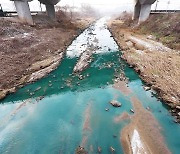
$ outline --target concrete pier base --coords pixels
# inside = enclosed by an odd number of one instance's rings
[[[150,14],[151,10],[151,4],[143,4],[142,6],[141,4],[141,9],[139,17],[139,23],[143,22],[147,20]]]
[[[139,19],[139,17],[141,9],[141,4],[139,3],[137,3],[134,8],[133,20]]]
[[[29,6],[27,1],[14,1],[17,13],[20,20],[23,20],[21,21],[32,25],[33,25],[33,21],[30,10]]]
[[[47,14],[51,19],[55,19],[55,8],[53,4],[45,4],[46,6],[46,10]]]

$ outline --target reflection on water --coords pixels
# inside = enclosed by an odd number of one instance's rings
[[[115,123],[114,119],[125,111],[131,114],[129,111],[132,107],[130,96],[135,95],[143,103],[144,107],[149,106],[153,114],[161,124],[162,128],[162,132],[170,149],[174,153],[180,152],[180,141],[175,139],[180,138],[180,129],[179,125],[172,123],[172,118],[162,104],[153,97],[150,91],[148,92],[144,91],[141,81],[135,72],[126,65],[120,58],[120,53],[117,46],[106,27],[102,19],[89,28],[79,36],[67,50],[67,56],[59,67],[46,77],[34,83],[19,89],[16,93],[9,96],[1,102],[0,109],[0,153],[8,153],[19,154],[30,153],[36,154],[40,153],[44,154],[55,153],[74,153],[75,149],[80,145],[84,146],[87,151],[92,154],[97,152],[98,146],[102,148],[102,153],[110,153],[110,147],[115,148],[117,153],[123,153],[120,141],[120,132],[124,126],[128,124],[129,120],[125,120],[119,123]],[[93,55],[93,61],[88,69],[83,72],[81,76],[76,76],[72,74],[73,69],[81,53],[84,52],[90,45],[99,47]],[[128,85],[132,92],[131,94],[125,95],[120,91],[113,88],[112,83],[118,74],[124,74],[128,79]],[[122,108],[114,108],[108,102],[115,99],[122,103]],[[109,108],[109,112],[104,110]]]

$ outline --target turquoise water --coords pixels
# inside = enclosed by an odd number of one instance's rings
[[[116,153],[123,153],[120,141],[120,132],[124,126],[130,122],[126,121],[118,123],[114,123],[114,118],[126,111],[130,114],[129,111],[132,107],[130,99],[130,95],[126,96],[120,91],[112,87],[114,77],[122,72],[128,79],[128,86],[136,97],[142,102],[144,107],[150,106],[153,114],[162,127],[162,133],[165,139],[166,144],[172,153],[178,154],[180,150],[180,125],[173,123],[173,119],[168,112],[167,107],[154,97],[152,97],[151,91],[144,91],[142,82],[136,73],[123,62],[120,58],[120,53],[117,46],[106,27],[102,19],[83,32],[73,43],[67,50],[67,55],[62,62],[60,66],[46,77],[32,84],[26,86],[20,89],[15,94],[11,94],[0,103],[0,153],[17,154],[55,154],[59,153],[66,154],[72,154],[79,145],[83,145],[88,152],[93,154],[97,152],[97,147],[100,146],[104,154],[110,153],[110,146],[116,149]],[[72,74],[73,68],[77,62],[79,56],[85,51],[88,46],[92,45],[100,47],[93,53],[93,61],[88,68],[82,74],[84,78],[83,80]],[[122,108],[114,108],[108,102],[115,99],[122,103]],[[107,67],[110,63],[112,67]],[[107,107],[109,111],[104,111]]]

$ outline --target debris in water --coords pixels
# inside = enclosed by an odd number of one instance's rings
[[[41,96],[40,95],[39,100],[41,100],[45,97],[43,96]]]
[[[35,92],[41,89],[41,87],[38,87],[38,88],[33,91]]]
[[[113,101],[110,101],[110,104],[115,107],[121,107],[122,105],[122,104],[115,100],[111,100]]]
[[[98,153],[101,153],[102,151],[101,147],[98,146]]]
[[[106,108],[105,111],[109,111],[109,108]]]
[[[87,51],[83,52],[79,60],[75,66],[73,70],[74,74],[75,73],[81,72],[86,69],[93,60],[92,57],[93,52],[89,50],[90,51]]]
[[[133,113],[134,113],[134,110],[132,109],[129,110]]]
[[[115,152],[115,149],[111,146],[110,148],[111,152]]]
[[[150,107],[146,107],[147,110],[150,111]]]
[[[88,154],[88,153],[83,147],[79,146],[76,150],[75,154]]]
[[[32,92],[31,91],[30,96],[34,95],[34,92]]]

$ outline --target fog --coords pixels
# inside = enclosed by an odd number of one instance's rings
[[[61,6],[68,5],[72,6],[79,7],[84,3],[89,4],[100,12],[103,13],[110,13],[126,11],[132,11],[133,9],[134,0],[61,0],[57,5]],[[180,10],[180,0],[159,0],[159,2],[157,6],[157,9],[176,9]],[[3,10],[7,11],[11,11],[15,10],[15,8],[13,2],[9,0],[0,0],[0,4],[2,4]],[[40,11],[40,6],[38,0],[33,0],[35,1],[29,2],[31,11]],[[151,9],[155,9],[155,4],[153,4]],[[42,4],[43,10],[45,10],[45,6],[43,5]],[[168,1],[170,2],[168,5]]]

